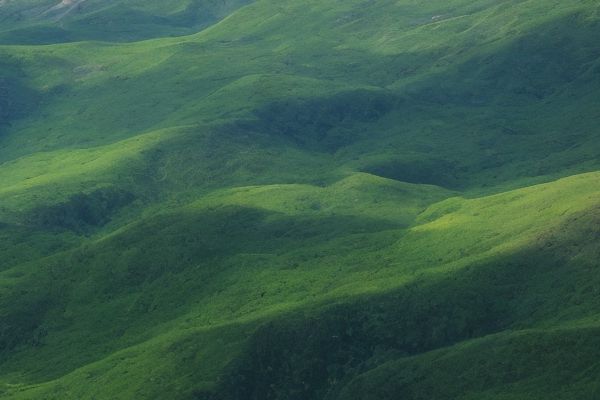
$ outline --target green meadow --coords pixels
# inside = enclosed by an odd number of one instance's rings
[[[594,0],[332,0],[86,0],[0,0],[0,400],[115,400],[136,399],[203,400],[600,400],[600,4]]]

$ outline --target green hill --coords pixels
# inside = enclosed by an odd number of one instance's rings
[[[173,0],[167,1],[141,0],[4,0],[0,4],[0,43],[11,44],[46,44],[88,40],[132,41],[159,37],[190,34],[214,24],[238,8],[248,4],[250,0]]]
[[[44,399],[321,400],[452,399],[599,399],[600,259],[600,107],[600,4],[594,1],[387,1],[256,0],[86,1],[0,0],[0,399]]]

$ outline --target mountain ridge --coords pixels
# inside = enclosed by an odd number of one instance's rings
[[[597,303],[599,164],[598,119],[600,7],[592,1],[390,1],[232,1],[123,2],[98,5],[90,0],[89,8],[63,18],[64,27],[13,20],[0,5],[0,21],[12,21],[0,30],[0,305],[0,399],[290,399],[491,399],[595,398]],[[131,23],[132,34],[105,30],[103,24],[81,26],[95,18]],[[206,11],[211,24],[176,27],[179,15],[200,15]]]

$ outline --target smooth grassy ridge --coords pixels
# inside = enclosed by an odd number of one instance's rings
[[[598,217],[598,171],[599,7],[594,1],[366,1],[146,2],[86,2],[84,7],[64,16],[59,27],[45,11],[51,2],[0,2],[1,42],[28,44],[0,46],[0,397],[10,399],[370,399],[421,398],[458,399],[595,398],[597,303]],[[7,7],[38,10],[15,20]],[[154,37],[147,41],[113,43]],[[133,23],[123,32],[121,22]]]
[[[249,6],[219,24],[192,37],[135,43],[130,45],[74,44],[64,46],[4,48],[15,68],[23,70],[25,84],[38,95],[30,118],[13,118],[11,134],[4,134],[0,159],[9,160],[32,152],[103,145],[153,130],[202,123],[226,123],[239,118],[256,118],[256,111],[263,121],[224,129],[248,139],[259,147],[288,152],[292,144],[309,158],[318,150],[333,154],[333,166],[357,169],[404,181],[454,187],[507,185],[521,179],[520,185],[595,168],[595,120],[598,111],[592,105],[597,76],[593,49],[596,42],[592,7],[576,2],[552,6],[523,1],[510,8],[496,6],[475,12],[465,5],[464,18],[419,23],[399,19],[397,30],[374,32],[367,27],[390,27],[389,16],[404,15],[406,7],[381,6],[364,7],[353,3],[328,9],[317,2],[306,8],[302,27],[285,27],[296,34],[288,37],[280,33],[298,5],[290,1],[288,13],[262,3]],[[394,55],[355,47],[362,42],[371,49],[379,40],[398,36]],[[335,110],[362,108],[377,100],[363,116]],[[287,118],[277,126],[271,120],[284,106]],[[572,104],[572,93],[588,95],[582,106]],[[452,32],[473,24],[481,32],[458,34]],[[214,138],[210,146],[231,147],[231,141]],[[307,132],[303,132],[303,118],[319,121]],[[319,25],[325,32],[308,42],[297,38],[310,37]],[[558,43],[546,38],[559,34],[569,37]],[[350,32],[364,32],[364,39],[351,40]],[[512,32],[504,24],[508,16],[514,19]],[[423,17],[433,11],[413,6]],[[541,54],[539,61],[527,59],[529,53]],[[383,97],[372,99],[374,94],[356,89],[370,89]],[[417,37],[400,40],[409,31]],[[350,15],[358,21],[342,23]],[[359,18],[363,13],[370,16],[368,22]],[[273,175],[279,168],[258,175]],[[529,18],[539,12],[543,19]],[[302,100],[285,103],[289,98]]]
[[[15,371],[29,359],[36,362],[37,370],[30,379],[47,379],[74,371],[54,383],[13,392],[27,398],[53,393],[60,398],[87,398],[99,393],[106,397],[127,398],[137,394],[152,397],[166,396],[175,391],[185,398],[186,391],[172,388],[176,381],[182,387],[211,389],[210,379],[203,385],[197,376],[212,376],[213,381],[220,371],[202,357],[218,357],[225,343],[204,338],[222,330],[232,337],[228,354],[220,356],[222,364],[235,355],[259,322],[309,306],[316,318],[327,318],[327,308],[318,312],[321,303],[346,302],[360,294],[369,296],[399,290],[414,281],[423,282],[413,289],[412,297],[426,296],[431,281],[457,281],[478,291],[477,281],[499,279],[487,265],[503,265],[504,259],[532,247],[552,245],[561,248],[578,230],[554,241],[552,232],[593,207],[598,195],[598,174],[588,174],[537,187],[475,200],[447,200],[426,209],[424,219],[406,231],[393,217],[383,222],[342,222],[348,208],[342,203],[332,209],[340,213],[339,220],[303,218],[303,199],[312,192],[305,190],[282,210],[290,189],[283,187],[257,208],[252,207],[252,194],[244,205],[230,206],[240,195],[234,191],[215,209],[213,195],[207,199],[208,212],[198,205],[138,226],[134,226],[72,252],[46,260],[44,271],[31,265],[5,271],[4,277],[19,276],[16,284],[6,279],[4,301],[13,301],[14,328],[24,325],[14,307],[26,300],[10,288],[26,284],[30,305],[50,296],[57,302],[56,309],[40,311],[37,331],[12,361],[5,363]],[[577,311],[577,304],[558,302],[565,308],[544,315],[543,309],[531,308],[542,315],[522,315],[518,312],[489,314],[489,318],[516,319],[518,325],[548,326],[567,318],[595,317],[594,308]],[[174,371],[147,367],[171,349],[195,359],[194,371],[173,378]],[[570,250],[581,279],[594,271],[584,266],[594,264],[595,246],[582,240],[581,247]],[[98,379],[115,379],[111,385],[89,387],[80,380],[99,374]],[[489,298],[482,292],[480,301],[467,307],[496,303],[502,309],[504,298],[494,299],[494,290]],[[514,259],[523,264],[524,274],[537,273],[538,265],[523,256]],[[124,374],[124,368],[131,368],[142,386],[131,385],[130,377],[119,383],[118,374]],[[392,301],[382,303],[384,319],[395,315]],[[161,374],[169,375],[170,385],[146,384],[153,379],[167,379]],[[519,224],[500,224],[503,215],[513,215]],[[448,304],[453,304],[453,285],[447,283]],[[524,293],[508,291],[508,295],[537,296],[538,290]],[[48,376],[43,360],[66,369],[53,368]],[[83,367],[103,353],[108,359]],[[105,324],[105,318],[123,321],[120,326]],[[318,335],[337,335],[336,326]],[[330,213],[331,209],[311,210],[309,214]],[[417,319],[426,310],[411,310]],[[155,239],[148,241],[148,231],[155,232]],[[565,280],[558,274],[549,283]],[[27,351],[33,340],[41,343]],[[475,280],[468,275],[473,273],[482,275]],[[437,327],[443,336],[446,327]],[[122,256],[115,261],[114,251]]]

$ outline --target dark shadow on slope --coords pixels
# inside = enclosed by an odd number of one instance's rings
[[[575,145],[587,141],[595,148],[597,132],[595,125],[584,126],[583,121],[600,117],[588,111],[565,110],[566,98],[599,87],[596,44],[600,39],[599,28],[575,15],[534,29],[516,42],[481,46],[481,54],[464,61],[464,55],[419,53],[402,56],[381,56],[366,52],[349,53],[358,60],[344,78],[349,82],[369,83],[370,71],[376,66],[374,74],[383,74],[381,85],[388,85],[402,78],[398,71],[414,71],[404,77],[416,83],[405,86],[400,93],[366,90],[348,91],[322,98],[300,98],[267,103],[255,110],[256,121],[228,122],[223,128],[249,133],[259,131],[277,138],[277,146],[297,145],[307,153],[331,153],[356,145],[350,156],[359,159],[366,153],[382,154],[384,149],[389,158],[351,165],[358,170],[368,171],[402,181],[436,184],[453,188],[502,185],[523,178],[555,179],[563,175],[563,169],[573,173],[596,168],[599,162],[591,150],[586,153]],[[82,99],[93,98],[96,105],[80,116],[82,129],[65,129],[76,133],[106,123],[106,132],[129,130],[131,135],[151,130],[187,105],[234,79],[218,81],[213,73],[190,76],[180,67],[193,61],[195,56],[204,57],[197,46],[185,46],[177,56],[139,76],[100,88],[76,93]],[[140,92],[147,101],[131,104],[106,118],[102,110],[130,92]],[[248,63],[248,73],[263,71],[260,65],[244,58],[246,46],[242,42],[233,44],[234,64]],[[67,139],[75,146],[105,143],[112,140],[109,133],[104,139],[73,133]],[[317,79],[337,73],[336,59],[322,57],[319,72],[311,71]],[[418,79],[440,56],[446,58],[451,65],[440,74]],[[213,162],[221,168],[212,175],[228,176],[229,162]],[[169,95],[147,83],[169,81]],[[251,173],[261,179],[275,173],[273,169],[265,168]],[[240,138],[222,136],[221,149]],[[240,151],[232,144],[228,160]],[[333,162],[345,163],[343,154]],[[212,44],[205,44],[203,49],[210,50]],[[571,94],[563,96],[566,90],[572,90]],[[226,119],[229,110],[223,110]]]
[[[398,106],[398,99],[392,94],[384,91],[362,90],[355,90],[336,93],[330,97],[312,98],[293,98],[269,103],[253,112],[259,121],[245,121],[238,124],[240,128],[252,131],[257,131],[285,138],[297,145],[315,151],[334,152],[339,149],[353,143],[360,138],[367,135],[359,130],[365,124],[371,124],[382,118]]]
[[[17,63],[8,59],[0,60],[0,138],[5,129],[9,128],[14,121],[25,117],[35,109],[41,97],[39,93],[29,87],[24,83],[25,75]]]
[[[455,163],[440,159],[425,159],[421,160],[408,161],[400,160],[391,160],[379,163],[372,163],[361,171],[383,177],[409,183],[418,184],[429,184],[454,189],[458,188],[461,183],[457,174]]]
[[[582,92],[589,88],[590,77],[596,85],[600,79],[600,67],[597,62],[600,55],[597,44],[600,40],[600,26],[583,13],[574,13],[540,26],[499,48],[495,46],[482,46],[480,51],[464,62],[450,67],[444,72],[407,86],[407,94],[415,101],[440,105],[460,105],[476,107],[490,104],[515,105],[547,99],[555,95],[560,95],[574,83]]]
[[[129,192],[115,188],[98,189],[90,193],[78,193],[71,196],[65,202],[53,205],[39,206],[28,212],[24,219],[27,224],[32,226],[51,229],[66,229],[80,233],[84,233],[107,224],[115,213],[135,200],[135,196]]]
[[[496,186],[518,179],[556,179],[564,169],[569,174],[597,169],[599,163],[592,155],[583,155],[575,148],[577,143],[589,142],[593,145],[597,130],[596,125],[584,123],[600,118],[600,114],[565,108],[574,94],[600,90],[600,68],[596,43],[600,42],[600,27],[579,14],[573,14],[538,27],[514,41],[508,41],[502,46],[482,46],[479,54],[463,61],[461,55],[446,55],[447,59],[457,58],[460,62],[450,66],[441,73],[414,80],[397,93],[357,90],[315,99],[290,99],[267,104],[255,111],[258,122],[242,122],[238,125],[251,131],[258,130],[287,140],[307,151],[334,152],[352,146],[374,149],[377,141],[382,143],[380,153],[388,153],[390,158],[358,165],[359,170],[406,182],[433,184],[456,189],[485,185]],[[357,78],[368,76],[374,58],[378,68],[378,73],[393,79],[393,71],[409,69],[424,70],[439,56],[425,53],[399,57],[382,57],[374,54],[367,61],[355,63]],[[398,155],[383,150],[385,145],[398,149]],[[352,156],[360,157],[360,150],[353,150]],[[356,54],[359,61],[366,55]]]
[[[457,273],[449,273],[434,281],[419,280],[393,293],[356,299],[315,310],[296,313],[265,324],[253,335],[243,356],[232,363],[224,375],[216,393],[204,393],[197,396],[197,400],[324,400],[337,399],[341,390],[356,377],[388,361],[422,353],[511,328],[527,328],[540,321],[574,319],[595,315],[600,307],[600,299],[597,294],[600,283],[600,249],[597,245],[600,234],[600,207],[570,218],[566,224],[543,236],[529,249],[480,265],[474,265]],[[379,388],[385,395],[377,400],[397,399],[407,392],[394,389],[394,379],[380,384],[389,386],[390,390]],[[573,380],[576,376],[567,376],[566,381]]]
[[[81,366],[105,357],[112,352],[148,339],[152,326],[166,323],[186,313],[199,302],[209,302],[219,295],[218,277],[236,273],[226,261],[237,254],[272,255],[298,251],[299,245],[309,250],[305,253],[313,257],[318,246],[346,235],[371,233],[399,227],[391,222],[348,216],[288,216],[261,210],[232,206],[180,214],[159,216],[136,225],[117,235],[45,260],[42,268],[36,268],[20,279],[20,283],[12,288],[7,287],[0,299],[0,354],[7,363],[20,351],[35,351],[40,361],[38,372],[51,377],[60,376]],[[78,355],[48,346],[43,338],[47,335],[68,342],[70,348]],[[302,268],[299,255],[288,257],[299,265],[282,264],[278,268]],[[86,311],[65,318],[63,314],[65,307]],[[259,264],[251,268],[264,268]]]
[[[600,354],[600,328],[592,324],[569,327],[553,330],[528,330],[492,335],[481,339],[410,358],[406,358],[386,363],[354,379],[340,394],[338,400],[376,400],[421,399],[435,400],[464,399],[467,392],[470,398],[506,398],[540,400],[553,399],[577,399],[594,400],[600,397],[600,386],[597,379],[600,373],[598,358]]]
[[[29,347],[35,348],[40,345],[44,336],[48,333],[42,326],[43,317],[56,305],[53,296],[49,295],[42,297],[28,297],[25,292],[21,297],[18,302],[11,304],[10,314],[0,317],[0,355],[5,355],[17,348],[24,343]]]
[[[399,119],[407,125],[397,129],[397,139],[390,128],[388,138],[399,151],[398,156],[391,154],[387,160],[369,161],[360,166],[362,170],[394,179],[459,188],[483,186],[501,186],[517,180],[538,181],[553,180],[566,175],[600,169],[599,159],[595,156],[599,151],[597,121],[600,117],[597,107],[593,107],[592,93],[600,91],[600,52],[596,43],[600,42],[600,25],[588,20],[586,15],[575,14],[551,22],[499,48],[483,46],[479,54],[438,74],[408,85],[404,90],[403,113],[409,117]],[[585,99],[579,109],[572,100],[580,96]]]

